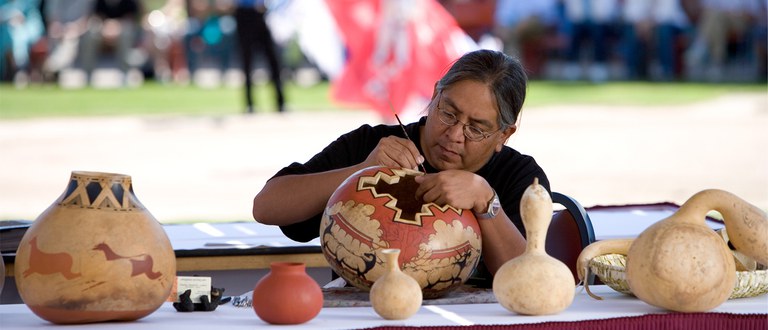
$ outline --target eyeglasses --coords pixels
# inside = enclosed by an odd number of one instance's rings
[[[480,141],[485,139],[489,137],[495,133],[499,131],[487,132],[477,127],[459,121],[455,114],[448,111],[439,107],[438,107],[437,115],[439,120],[444,124],[448,126],[453,126],[460,123],[463,127],[463,133],[465,137],[469,140],[474,141]]]

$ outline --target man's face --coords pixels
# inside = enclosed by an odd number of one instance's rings
[[[505,141],[515,130],[514,125],[500,132],[497,122],[498,112],[496,102],[490,90],[485,84],[470,80],[466,80],[456,83],[435,96],[437,100],[437,105],[431,108],[423,131],[422,146],[426,157],[431,165],[440,170],[457,169],[474,172],[480,169],[488,160],[494,152],[501,150]],[[479,140],[470,140],[467,135],[479,137]],[[473,128],[475,132],[480,134],[472,134]]]

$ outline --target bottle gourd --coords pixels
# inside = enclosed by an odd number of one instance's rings
[[[594,257],[611,253],[627,254],[626,269],[627,282],[633,294],[648,304],[678,312],[703,312],[715,308],[728,299],[736,283],[736,268],[733,255],[723,239],[705,223],[706,214],[713,209],[721,213],[732,245],[740,252],[762,264],[768,264],[768,217],[765,212],[731,193],[722,190],[711,189],[698,192],[685,202],[674,214],[648,227],[636,239],[628,241],[605,240],[591,244],[580,254],[578,266],[580,279],[584,278],[589,261]]]
[[[548,255],[545,250],[545,241],[547,232],[553,213],[552,201],[548,191],[538,183],[537,177],[522,195],[520,211],[522,219],[526,229],[527,243],[525,252],[519,256],[508,261],[498,270],[494,277],[493,284],[493,292],[499,303],[507,309],[518,314],[535,315],[555,314],[565,309],[572,303],[575,292],[575,286],[572,275],[568,267],[560,261]]]
[[[369,298],[375,312],[383,318],[389,320],[401,320],[409,318],[418,311],[422,303],[423,298],[421,288],[418,282],[407,274],[401,271],[399,261],[400,249],[382,249],[377,252],[383,260],[387,271],[373,283],[369,294]]]

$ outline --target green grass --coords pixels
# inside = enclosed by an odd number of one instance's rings
[[[111,89],[96,89],[88,88],[73,90],[61,89],[52,85],[36,85],[23,89],[19,89],[7,84],[0,85],[0,120],[41,117],[105,116],[120,115],[222,115],[242,113],[245,107],[244,92],[243,88],[224,88],[204,89],[191,86],[177,86],[148,83],[139,88]],[[313,111],[335,109],[328,97],[328,88],[327,84],[304,88],[289,84],[286,88],[286,97],[289,101],[289,110],[298,109],[305,111]],[[254,88],[254,94],[257,111],[275,111],[273,90],[269,85]]]
[[[532,107],[557,104],[587,104],[657,106],[662,105],[676,105],[709,100],[730,93],[766,93],[768,89],[767,84],[709,84],[687,83],[618,82],[602,84],[551,82],[535,82],[530,83],[525,107]]]
[[[100,90],[89,88],[74,90],[65,90],[52,85],[33,85],[20,90],[8,84],[0,84],[0,120],[51,117],[134,115],[225,115],[243,113],[244,105],[242,88],[227,88],[203,89],[192,86],[181,86],[165,85],[149,82],[138,88]],[[754,93],[766,93],[766,84],[716,84],[621,82],[602,84],[552,82],[548,81],[532,81],[529,86],[526,108],[558,104],[644,105],[673,105],[704,101],[724,94],[737,92]],[[285,88],[289,111],[329,111],[342,107],[329,99],[329,84],[324,83],[307,88],[290,84]],[[274,111],[274,99],[270,85],[261,85],[254,90],[257,102],[257,112]]]

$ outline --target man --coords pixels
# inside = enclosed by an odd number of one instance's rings
[[[254,51],[263,51],[270,69],[270,77],[275,93],[276,107],[278,112],[285,112],[285,99],[281,77],[281,65],[274,41],[265,16],[266,8],[263,0],[238,0],[235,15],[240,58],[245,81],[246,110],[249,114],[254,112],[253,89],[253,61]]]
[[[415,178],[419,185],[415,196],[423,200],[470,210],[479,218],[483,242],[483,264],[492,275],[507,261],[521,254],[525,248],[524,229],[519,211],[520,200],[525,189],[538,177],[540,183],[549,191],[549,183],[545,174],[532,157],[524,155],[504,144],[517,129],[516,122],[525,98],[527,78],[520,62],[501,52],[486,50],[479,50],[463,55],[436,84],[426,116],[404,127],[413,141],[408,140],[400,127],[383,125],[373,127],[365,125],[340,137],[304,164],[294,163],[283,169],[270,179],[254,199],[253,216],[258,222],[279,226],[288,237],[298,241],[307,241],[318,237],[320,219],[328,199],[343,180],[360,169],[377,165],[417,169],[420,163],[428,174]]]
[[[135,46],[141,28],[139,22],[143,12],[142,2],[135,0],[96,0],[87,24],[87,30],[81,41],[82,45],[80,55],[82,64],[88,75],[89,79],[93,79],[92,75],[97,67],[103,54],[103,48],[105,44],[114,47],[117,65],[125,76],[135,65],[130,58],[131,51]],[[124,77],[122,83],[128,81]]]

